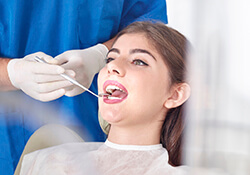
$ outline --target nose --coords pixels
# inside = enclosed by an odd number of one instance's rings
[[[107,68],[108,74],[113,75],[121,76],[121,77],[125,75],[125,64],[122,59],[118,58],[114,60],[107,64]]]

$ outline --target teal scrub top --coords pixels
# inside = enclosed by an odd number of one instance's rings
[[[167,23],[166,0],[64,0],[0,0],[0,57],[11,58],[21,58],[29,54],[40,51],[50,55],[55,56],[71,49],[83,49],[108,40],[115,36],[119,31],[129,24],[135,21],[148,20],[152,19]],[[102,131],[99,125],[98,118],[98,101],[96,97],[86,92],[74,97],[68,97],[64,96],[51,102],[40,102],[31,98],[19,90],[14,92],[0,92],[0,174],[7,175],[13,173],[23,149],[28,139],[35,130],[47,123],[60,123],[71,127],[77,128],[78,133],[87,141],[104,141],[107,137]],[[97,94],[97,77],[96,75],[90,89]]]

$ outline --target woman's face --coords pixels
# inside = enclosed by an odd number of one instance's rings
[[[107,97],[99,98],[99,109],[102,117],[112,125],[127,126],[143,125],[161,121],[165,118],[167,110],[164,106],[165,101],[170,95],[169,88],[170,90],[170,79],[167,67],[162,58],[151,44],[149,40],[141,33],[136,34],[124,34],[117,40],[107,55],[107,65],[100,71],[98,79],[98,85],[99,93],[104,92],[112,92],[113,96]]]

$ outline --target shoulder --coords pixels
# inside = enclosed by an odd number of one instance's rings
[[[46,156],[63,155],[72,154],[76,154],[80,152],[87,152],[91,151],[96,150],[104,143],[101,142],[78,142],[74,143],[68,143],[51,147],[39,150],[26,155],[31,157],[36,156]]]
[[[73,160],[77,157],[85,154],[90,151],[97,150],[104,143],[98,142],[78,142],[76,143],[68,143],[52,147],[47,148],[30,153],[24,156],[24,158],[22,162],[22,167],[21,172],[25,173],[30,171],[30,170],[34,171],[34,169],[39,169],[47,167],[56,163],[59,164],[63,164],[66,162],[72,161]]]

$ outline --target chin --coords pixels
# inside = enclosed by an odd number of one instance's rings
[[[101,112],[101,114],[102,118],[108,122],[108,123],[112,124],[117,123],[121,121],[123,117],[117,113],[115,113],[111,111],[104,111],[106,112]]]

